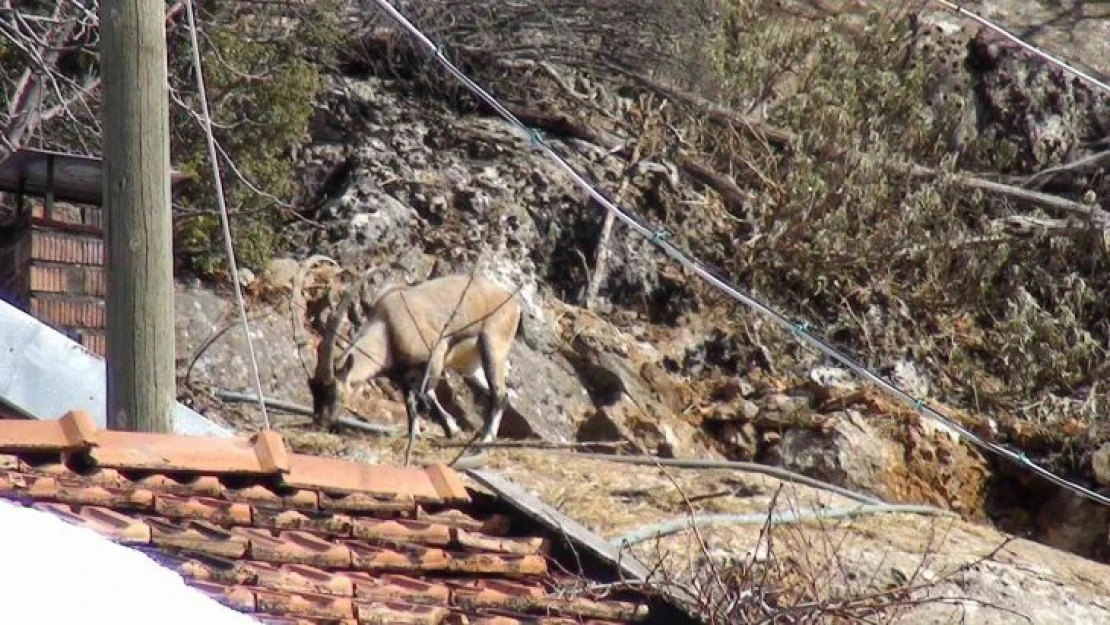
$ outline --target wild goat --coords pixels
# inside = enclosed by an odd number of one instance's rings
[[[483,276],[453,275],[429,280],[414,286],[390,285],[383,288],[372,301],[365,324],[338,358],[334,354],[340,325],[366,281],[382,269],[378,268],[366,272],[346,293],[333,312],[318,348],[315,374],[309,380],[316,423],[330,428],[341,402],[356,386],[382,374],[394,379],[405,390],[409,427],[405,464],[409,464],[412,444],[418,427],[417,394],[423,400],[430,400],[449,438],[461,430],[453,416],[443,407],[435,393],[435,386],[446,367],[456,371],[487,391],[488,407],[479,439],[486,443],[498,435],[506,400],[507,357],[520,328],[521,308],[514,295]]]

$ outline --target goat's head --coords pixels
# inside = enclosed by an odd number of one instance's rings
[[[313,419],[317,425],[327,428],[331,427],[337,415],[341,401],[347,393],[347,374],[350,370],[351,358],[346,356],[337,371],[335,350],[339,326],[347,315],[354,301],[370,278],[388,268],[388,266],[376,266],[366,272],[346,290],[343,297],[332,312],[318,348],[315,373],[308,379],[308,385],[313,398]]]

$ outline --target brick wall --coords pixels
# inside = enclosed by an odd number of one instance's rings
[[[104,305],[105,284],[103,267],[104,247],[102,236],[96,228],[81,222],[79,213],[69,212],[62,220],[56,211],[52,222],[43,221],[33,209],[31,218],[0,233],[0,285],[4,299],[71,337],[95,353],[104,356],[106,319]],[[85,217],[99,221],[100,211],[88,212]]]

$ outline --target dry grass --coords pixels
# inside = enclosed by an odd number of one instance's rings
[[[890,514],[766,528],[760,525],[715,526],[636,544],[631,552],[657,570],[658,582],[680,583],[703,597],[736,602],[739,590],[761,591],[784,619],[776,622],[955,622],[992,623],[1023,622],[1023,618],[1007,610],[1018,606],[1005,595],[1019,578],[1033,596],[1061,592],[1096,598],[1110,591],[1103,566],[1020,539],[1011,539],[988,527],[953,518]],[[494,450],[489,465],[609,540],[636,529],[685,513],[766,513],[773,502],[777,511],[838,507],[853,503],[838,496],[805,487],[796,487],[766,476],[716,470],[661,469],[654,467],[616,465],[600,460],[581,459],[547,451]],[[754,617],[746,621],[714,604],[717,614],[710,623],[764,622]]]

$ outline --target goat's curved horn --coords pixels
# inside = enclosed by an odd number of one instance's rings
[[[338,328],[353,303],[355,297],[359,295],[365,283],[372,277],[390,268],[388,265],[379,265],[368,270],[354,283],[346,290],[343,297],[330,317],[322,339],[323,343],[319,352],[316,369],[315,382],[322,386],[333,386],[336,381],[335,373],[334,352],[335,344],[338,337]]]
[[[330,257],[318,254],[310,257],[305,261],[295,275],[292,285],[291,309],[293,336],[299,358],[307,376],[308,368],[306,364],[304,348],[307,342],[302,335],[304,319],[304,315],[307,309],[305,302],[303,290],[305,277],[310,269],[317,263],[328,263],[340,267],[339,263]]]

